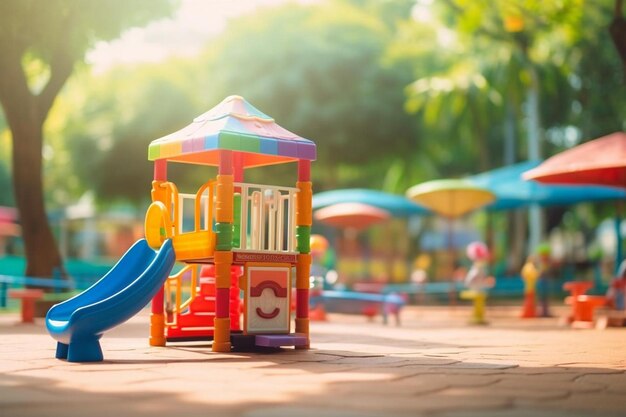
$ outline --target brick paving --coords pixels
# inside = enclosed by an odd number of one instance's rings
[[[206,343],[184,344],[166,348],[147,347],[148,319],[146,312],[105,335],[102,340],[104,363],[76,364],[54,359],[54,342],[47,334],[41,320],[34,325],[18,324],[19,316],[10,314],[0,315],[0,416],[84,416],[97,417],[175,415],[186,416],[291,417],[336,416],[340,417],[425,416],[458,417],[501,417],[544,416],[551,417],[626,416],[626,329],[577,330],[561,327],[557,318],[525,320],[514,318],[520,308],[496,307],[488,311],[490,326],[468,326],[469,306],[460,306],[453,309],[438,307],[410,307],[404,310],[402,327],[384,326],[379,321],[369,322],[362,316],[329,315],[329,321],[312,323],[312,349],[308,351],[285,350],[271,353],[215,354]]]

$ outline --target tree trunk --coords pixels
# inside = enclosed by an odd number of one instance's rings
[[[626,83],[626,19],[623,15],[624,0],[615,0],[614,13],[614,17],[608,29],[615,47],[619,54],[623,65],[622,66],[624,77],[623,83]]]
[[[478,143],[479,168],[481,172],[488,171],[491,167],[491,163],[490,148],[487,142],[486,133],[482,121],[479,109],[477,108],[477,104],[470,99],[470,110],[473,120],[473,133]]]
[[[25,274],[29,276],[42,277],[53,277],[56,270],[65,278],[62,260],[47,219],[44,202],[42,168],[43,125],[58,93],[72,73],[74,60],[62,47],[54,50],[49,62],[50,68],[50,77],[48,82],[38,94],[33,94],[28,87],[28,82],[21,64],[26,48],[22,45],[14,43],[3,45],[4,54],[0,64],[0,99],[12,136],[12,159],[13,181],[15,198],[20,217],[27,264]]]
[[[46,216],[43,194],[42,171],[42,146],[43,140],[42,123],[33,110],[7,116],[13,136],[13,181],[16,204],[19,211],[27,262],[25,274],[29,276],[44,277],[53,277],[55,269],[64,276],[62,260]]]

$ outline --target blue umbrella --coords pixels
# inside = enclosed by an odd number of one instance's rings
[[[626,198],[626,190],[602,186],[583,185],[577,186],[544,184],[533,181],[527,181],[522,178],[523,173],[539,165],[542,161],[527,161],[468,177],[471,182],[490,190],[496,195],[496,201],[486,208],[490,210],[502,210],[522,208],[535,204],[544,206],[555,205],[569,205],[584,202],[607,200],[617,200]]]
[[[313,197],[313,210],[339,203],[360,203],[369,205],[386,210],[394,216],[404,217],[415,215],[427,215],[432,213],[429,210],[411,201],[403,196],[396,195],[376,190],[364,189],[342,189],[317,193]]]

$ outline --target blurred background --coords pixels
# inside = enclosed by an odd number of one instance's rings
[[[25,263],[29,253],[23,238],[32,233],[24,211],[39,204],[19,198],[19,182],[29,175],[15,171],[28,149],[41,156],[43,205],[64,268],[77,275],[70,262],[98,265],[118,259],[143,232],[143,217],[150,200],[151,166],[146,157],[149,142],[179,129],[232,93],[242,96],[290,130],[316,142],[319,152],[312,174],[315,192],[346,188],[370,188],[403,195],[410,186],[436,178],[461,178],[530,159],[542,159],[587,140],[626,129],[625,69],[609,28],[623,4],[618,0],[489,0],[305,0],[55,1],[5,1],[0,7],[0,79],[0,188],[0,206],[6,207],[0,229],[0,273],[46,276],[59,258],[39,267]],[[395,218],[360,233],[357,239],[366,252],[367,265],[344,263],[342,268],[357,276],[392,282],[408,282],[420,258],[431,280],[449,279],[445,221],[433,216]],[[619,205],[612,201],[542,208],[541,240],[550,244],[552,256],[564,272],[594,275],[607,283],[613,271],[617,236],[613,222]],[[489,240],[494,252],[493,269],[497,276],[516,276],[529,251],[527,208],[490,212],[481,210],[456,222],[453,246],[460,251],[472,240]],[[294,177],[289,166],[250,171],[250,182],[290,185]],[[202,167],[172,166],[170,175],[184,193],[194,190],[198,177],[206,177]],[[22,139],[36,134],[22,126],[40,126],[42,141]],[[316,225],[334,244],[338,231]],[[28,103],[40,110],[28,120]],[[36,161],[23,167],[36,173]],[[53,250],[39,245],[40,256]],[[24,71],[17,76],[12,61]],[[22,80],[29,90],[18,90]],[[29,100],[18,100],[19,91]]]

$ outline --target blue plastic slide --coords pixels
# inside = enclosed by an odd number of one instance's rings
[[[71,362],[88,362],[103,361],[103,356],[99,341],[104,332],[124,322],[139,312],[154,296],[163,285],[175,263],[175,255],[171,240],[166,240],[158,252],[149,247],[145,239],[141,239],[133,245],[107,274],[83,292],[64,302],[55,305],[47,312],[46,325],[49,333],[57,342],[56,358],[65,359]]]

